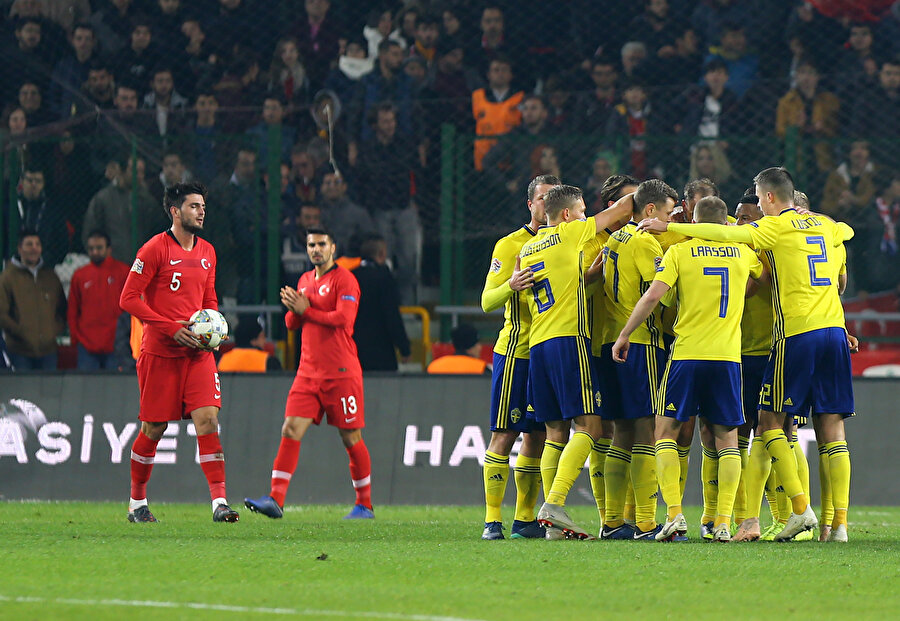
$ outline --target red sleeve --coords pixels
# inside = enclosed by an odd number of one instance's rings
[[[209,253],[213,261],[213,267],[208,270],[208,274],[206,286],[203,297],[203,308],[218,310],[218,298],[215,289],[215,274],[217,266],[217,258],[214,249],[210,243]]]
[[[290,330],[298,330],[303,322],[303,317],[289,310],[285,316],[285,323],[286,327]]]
[[[78,330],[78,322],[81,306],[81,280],[80,269],[73,274],[70,285],[70,289],[67,312],[67,319],[69,326],[72,346],[84,341]]]
[[[359,287],[355,278],[348,273],[338,283],[336,295],[337,299],[335,311],[326,311],[315,309],[310,307],[303,313],[303,317],[308,321],[322,325],[352,329],[357,315],[359,300]]]
[[[158,270],[159,258],[159,253],[156,246],[149,243],[140,249],[126,280],[120,299],[120,308],[146,324],[158,326],[163,332],[173,335],[184,326],[160,315],[151,309],[142,296]]]

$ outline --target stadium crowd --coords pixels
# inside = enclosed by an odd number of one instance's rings
[[[544,2],[285,0],[5,0],[0,3],[0,82],[3,230],[8,230],[0,312],[9,348],[38,359],[52,354],[54,337],[65,330],[82,342],[65,307],[73,270],[93,260],[130,263],[138,246],[169,225],[160,204],[167,186],[195,179],[208,185],[211,216],[205,234],[219,255],[217,287],[222,298],[250,304],[264,300],[267,262],[255,267],[248,249],[275,246],[281,259],[279,282],[291,282],[308,269],[303,230],[320,224],[332,231],[340,255],[359,256],[360,241],[373,232],[382,235],[403,302],[415,302],[421,286],[437,282],[443,126],[473,138],[470,154],[458,166],[468,214],[482,222],[490,242],[522,223],[524,188],[536,174],[554,174],[584,186],[591,211],[598,209],[599,189],[612,173],[662,178],[677,188],[701,176],[715,181],[731,211],[757,171],[771,164],[787,164],[817,210],[852,224],[857,235],[849,244],[852,292],[895,289],[898,229],[900,218],[900,5],[884,0],[844,3],[761,0],[577,0],[548,9]],[[29,271],[60,304],[30,329],[10,314],[13,280]],[[275,240],[261,218],[277,195],[279,235]],[[26,228],[38,242],[23,250],[18,232]],[[38,275],[54,267],[60,278]]]

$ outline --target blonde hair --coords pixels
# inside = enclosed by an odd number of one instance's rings
[[[717,142],[702,142],[695,144],[691,151],[689,177],[692,179],[708,176],[717,184],[721,184],[732,176],[732,169],[723,149]],[[697,161],[701,150],[708,150],[712,158],[715,169],[715,173],[712,176],[699,173],[697,167]]]

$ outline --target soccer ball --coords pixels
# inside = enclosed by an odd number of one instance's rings
[[[216,310],[212,309],[203,309],[196,312],[189,318],[192,323],[190,329],[198,338],[205,349],[213,349],[218,346],[224,341],[228,334],[228,325],[224,316]]]

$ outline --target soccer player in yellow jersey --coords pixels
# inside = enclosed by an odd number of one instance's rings
[[[596,415],[602,400],[595,372],[590,360],[590,343],[583,269],[582,248],[587,241],[628,213],[631,207],[631,197],[622,198],[613,207],[584,220],[585,206],[580,188],[564,185],[551,189],[545,196],[546,226],[540,228],[532,241],[527,242],[520,251],[521,268],[531,270],[535,280],[527,303],[531,317],[529,378],[530,402],[534,409],[536,421],[546,423],[548,441],[566,446],[558,457],[557,470],[545,502],[537,515],[542,526],[560,529],[566,536],[585,539],[591,536],[571,520],[564,508],[566,498],[600,433],[600,418]],[[575,426],[575,435],[569,439],[572,422]],[[543,460],[551,458],[545,448]]]
[[[653,178],[640,184],[634,196],[633,220],[610,236],[604,251],[606,255],[604,274],[605,304],[610,323],[609,330],[604,332],[600,374],[605,385],[603,417],[614,422],[614,435],[605,463],[606,515],[600,537],[612,539],[653,539],[658,526],[656,520],[657,490],[653,427],[656,395],[665,362],[665,351],[662,337],[659,306],[654,307],[653,311],[631,335],[632,352],[626,365],[614,365],[610,353],[612,344],[626,323],[637,302],[653,280],[664,254],[655,236],[637,232],[636,221],[647,217],[658,217],[668,220],[677,199],[677,192],[662,181]],[[625,524],[623,511],[629,471],[634,490],[635,502],[635,527]]]
[[[783,430],[786,416],[805,415],[811,407],[818,436],[828,450],[834,516],[829,541],[847,542],[847,513],[849,501],[850,460],[844,433],[843,419],[853,415],[854,408],[849,349],[842,307],[834,277],[838,270],[837,248],[853,233],[849,226],[837,224],[822,216],[798,214],[793,205],[793,180],[783,168],[769,168],[759,173],[754,180],[761,207],[767,216],[748,226],[722,226],[710,224],[672,224],[651,220],[642,223],[642,229],[660,231],[671,229],[677,233],[711,240],[744,242],[763,252],[771,271],[774,319],[773,347],[766,369],[759,405],[759,430],[781,484],[791,500],[792,513],[776,540],[788,540],[816,526],[817,520],[796,471],[796,463]]]
[[[501,509],[509,475],[509,456],[516,438],[523,432],[523,442],[515,465],[515,478],[517,493],[515,517],[511,533],[511,538],[542,538],[545,530],[537,523],[534,512],[541,485],[540,463],[545,437],[543,425],[535,423],[527,413],[527,386],[529,359],[528,349],[530,320],[526,299],[531,294],[528,290],[534,283],[534,275],[528,270],[515,269],[522,244],[534,238],[539,227],[545,223],[544,198],[548,191],[562,182],[554,175],[539,175],[530,182],[527,191],[527,204],[531,217],[530,222],[499,240],[495,245],[482,296],[482,308],[486,313],[504,306],[504,322],[494,348],[491,399],[491,439],[485,454],[483,472],[486,510],[485,525],[481,539],[492,540],[503,539]]]
[[[740,354],[741,346],[740,325],[749,277],[760,278],[763,266],[754,252],[743,244],[711,242],[693,239],[672,247],[667,251],[652,283],[637,305],[612,348],[612,356],[617,362],[625,363],[632,352],[629,337],[652,312],[664,295],[672,288],[676,290],[679,313],[675,326],[676,336],[663,378],[657,402],[656,455],[659,485],[667,507],[667,521],[655,535],[656,540],[669,540],[686,532],[687,526],[681,507],[682,497],[679,482],[680,469],[676,441],[681,425],[697,413],[712,428],[718,457],[718,494],[713,538],[724,543],[730,540],[730,524],[734,499],[740,479],[741,463],[737,440],[737,427],[745,422],[742,412]],[[727,207],[718,197],[705,197],[696,204],[694,214],[696,221],[726,224]]]
[[[584,264],[592,266],[585,274],[588,296],[588,307],[591,330],[591,344],[592,362],[599,376],[600,372],[601,349],[604,342],[604,331],[609,329],[610,324],[608,316],[605,310],[604,289],[599,279],[602,275],[602,264],[597,260],[610,235],[627,222],[627,219],[606,229],[587,242],[584,247]],[[601,527],[605,519],[605,491],[604,470],[606,458],[612,440],[613,430],[613,421],[601,420],[601,436],[596,439],[590,455],[589,466],[591,487],[598,509]],[[629,175],[611,175],[603,184],[599,192],[602,204],[606,207],[610,207],[623,197],[636,191],[640,181]]]

